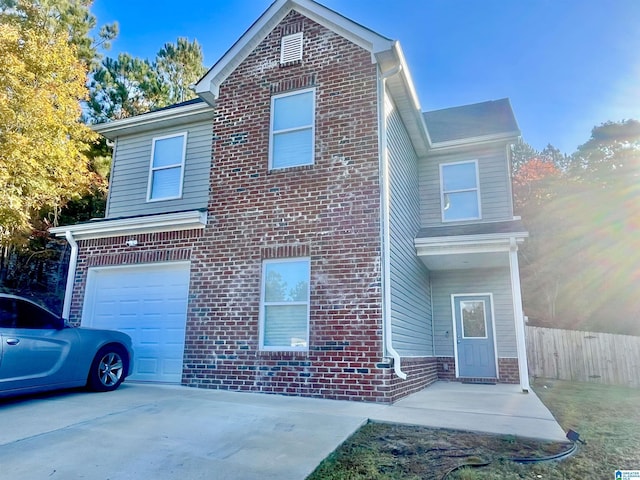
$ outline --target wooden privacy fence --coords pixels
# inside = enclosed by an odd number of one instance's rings
[[[636,387],[640,387],[640,337],[580,331],[566,330],[526,326],[526,339],[529,374],[533,376],[566,380],[589,382]]]

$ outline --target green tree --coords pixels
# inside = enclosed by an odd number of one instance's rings
[[[168,101],[170,104],[182,102],[196,97],[195,93],[191,90],[190,86],[198,81],[206,72],[203,62],[203,55],[201,45],[195,40],[191,43],[187,38],[179,37],[176,43],[166,43],[158,53],[156,59],[156,67],[160,76],[167,87],[168,93]]]
[[[90,98],[88,102],[89,113],[92,122],[97,123],[131,117],[169,104],[169,92],[157,70],[148,60],[141,60],[123,52],[115,59],[107,57],[103,60],[100,67],[93,72],[90,84]]]
[[[101,58],[100,49],[109,49],[111,41],[118,35],[118,26],[117,22],[100,26],[96,34],[92,33],[97,29],[97,20],[90,10],[93,0],[0,0],[0,12],[6,16],[11,16],[28,21],[32,14],[32,7],[36,7],[42,17],[39,21],[44,23],[47,29],[60,33],[66,34],[70,43],[76,47],[76,56],[90,69],[97,65]]]
[[[531,236],[520,250],[521,268],[525,311],[534,322],[565,328],[588,329],[618,333],[640,334],[640,301],[636,292],[640,269],[640,228],[637,220],[640,216],[640,175],[639,122],[631,120],[617,123],[609,122],[593,129],[591,138],[572,155],[567,157],[551,147],[540,153],[540,157],[524,163],[514,176],[514,194],[518,212]]]
[[[592,129],[591,136],[587,142],[579,146],[577,151],[571,156],[570,174],[580,181],[607,188],[627,188],[637,184],[640,179],[640,122],[632,119],[620,122],[607,122]]]
[[[67,36],[48,27],[47,18],[41,11],[25,2],[18,2],[19,7],[29,15],[29,22],[17,17],[5,17],[0,25],[0,111],[0,190],[4,193],[0,198],[0,241],[6,244],[18,232],[28,230],[32,214],[46,207],[58,209],[70,198],[78,195],[86,189],[89,177],[86,151],[96,135],[79,121],[81,113],[80,102],[86,95],[86,69],[77,57],[75,48],[69,44]]]
[[[90,90],[90,98],[88,105],[90,122],[97,123],[126,118],[194,98],[195,94],[189,89],[190,85],[196,82],[204,73],[202,49],[196,40],[190,42],[185,38],[178,38],[177,43],[166,43],[158,53],[154,62],[141,59],[122,52],[116,59],[106,57],[91,75]]]

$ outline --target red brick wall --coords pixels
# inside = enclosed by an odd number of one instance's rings
[[[499,358],[498,361],[499,374],[500,378],[500,383],[506,383],[517,384],[520,382],[518,364],[518,358]]]
[[[391,401],[395,401],[401,398],[421,390],[438,380],[437,361],[436,357],[417,357],[415,358],[402,358],[401,365],[401,370],[407,374],[407,379],[403,380],[396,375],[391,367],[392,378],[391,378],[388,396]]]
[[[389,402],[425,387],[437,379],[436,358],[403,359],[402,369],[409,374],[409,381],[401,381],[383,358],[382,332],[380,242],[380,205],[376,66],[372,64],[370,53],[292,11],[221,86],[213,128],[212,162],[208,226],[201,230],[82,241],[71,317],[79,321],[88,267],[93,266],[191,260],[191,278],[182,384],[190,386],[381,402]],[[302,256],[311,258],[310,342],[308,352],[268,352],[259,350],[259,310],[262,260]],[[274,171],[268,171],[269,121],[272,95],[310,86],[316,89],[315,152],[314,165]],[[283,67],[278,64],[281,35],[304,30],[304,60]],[[124,243],[132,237],[139,241],[133,250]]]
[[[379,363],[383,357],[381,306],[380,231],[376,68],[369,53],[293,11],[221,85],[214,126],[213,165],[211,172],[210,223],[194,251],[183,382],[189,385],[334,398],[385,401],[386,388],[394,371]],[[310,351],[303,353],[264,352],[259,349],[259,308],[262,259],[307,256],[311,257]],[[272,95],[307,87],[316,87],[315,165],[268,171],[269,124]],[[304,32],[304,60],[283,67],[279,65],[280,36],[299,30]],[[210,314],[205,318],[195,313],[207,308]]]
[[[79,241],[79,253],[69,321],[74,324],[80,324],[88,269],[91,267],[138,264],[189,260],[196,240],[204,233],[200,229],[172,232],[164,232]],[[136,247],[127,247],[126,242],[134,238],[137,242]]]
[[[460,379],[455,376],[455,357],[437,357],[437,375],[439,380],[454,381],[476,382],[495,381],[495,379],[475,378],[468,378]],[[500,383],[519,384],[518,358],[498,358],[499,377],[498,382]],[[445,371],[445,364],[448,366]]]

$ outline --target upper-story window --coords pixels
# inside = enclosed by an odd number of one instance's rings
[[[314,164],[314,143],[315,89],[307,89],[296,92],[273,96],[271,106],[271,128],[269,162],[269,169],[278,169],[297,166]]]
[[[148,201],[154,201],[180,198],[182,194],[187,133],[181,133],[181,134],[159,137],[153,139],[147,198]]]
[[[260,321],[260,348],[266,350],[292,351],[308,349],[309,334],[310,294],[309,286],[310,282],[310,258],[291,258],[285,259],[265,260],[263,264]]]
[[[443,222],[481,219],[480,191],[479,187],[478,166],[477,160],[470,161],[442,164],[441,163],[440,168],[442,218]]]

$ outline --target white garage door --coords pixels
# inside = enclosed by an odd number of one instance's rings
[[[189,284],[189,262],[146,265],[93,268],[89,269],[82,320],[82,326],[120,330],[132,336],[134,353],[134,371],[131,380],[156,382],[180,383],[182,374],[187,304]]]

